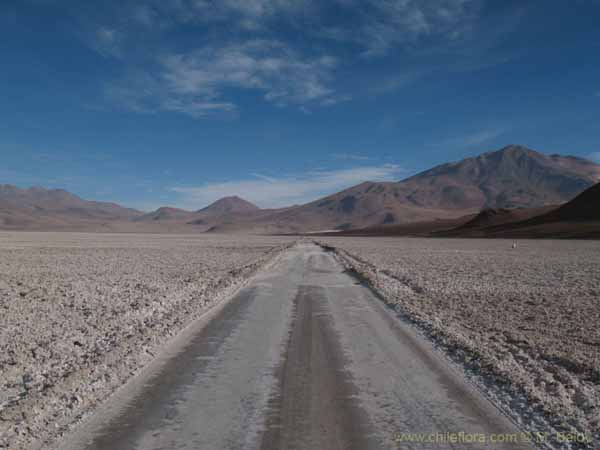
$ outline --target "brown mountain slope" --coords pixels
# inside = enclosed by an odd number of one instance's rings
[[[438,219],[431,221],[426,221],[395,225],[380,225],[330,234],[345,236],[391,236],[452,237],[485,237],[486,231],[490,228],[522,221],[556,209],[555,205],[536,208],[496,209],[485,209],[476,214],[471,214],[449,219]]]
[[[177,208],[169,207],[161,207],[156,210],[136,218],[135,220],[140,222],[157,221],[181,221],[186,222],[193,219],[193,212]]]
[[[416,206],[428,208],[455,209],[514,208],[520,207],[527,208],[561,203],[565,202],[600,180],[600,165],[576,157],[542,154],[521,146],[511,145],[498,151],[485,153],[476,157],[441,165],[398,183],[398,194]]]
[[[455,163],[444,164],[399,182],[366,182],[313,202],[269,215],[264,215],[253,222],[234,223],[219,227],[219,231],[251,230],[265,232],[292,232],[355,229],[372,226],[418,222],[427,222],[437,218],[449,219],[480,212],[484,208],[533,208],[564,203],[600,179],[600,165],[576,157],[542,154],[524,147],[511,145],[497,151],[487,153]]]
[[[600,238],[600,183],[588,189],[570,201],[559,207],[551,207],[516,210],[502,210],[494,214],[490,214],[489,210],[483,211],[471,221],[452,230],[435,234],[439,235],[461,237],[492,237],[515,238]]]
[[[253,204],[237,196],[229,196],[220,199],[200,210],[197,213],[209,215],[213,215],[231,213],[244,213],[258,211],[260,208]]]
[[[572,222],[595,221],[600,221],[600,182],[580,194],[572,200],[553,211],[539,217],[536,220],[543,222],[567,221]]]
[[[486,237],[491,230],[526,220],[557,209],[557,205],[551,205],[534,208],[517,208],[511,209],[501,208],[497,209],[489,208],[483,210],[461,225],[445,230],[435,230],[429,235],[440,237]]]
[[[332,232],[316,233],[317,235],[334,236],[348,236],[381,237],[385,236],[392,237],[406,236],[421,237],[428,237],[437,232],[448,231],[460,226],[473,219],[476,215],[468,215],[456,218],[431,220],[391,225],[378,225],[362,228]]]
[[[45,189],[41,187],[34,187],[23,189],[10,185],[0,185],[0,208],[7,210],[11,208],[25,212],[43,214],[50,213],[76,217],[89,218],[116,219],[129,219],[141,215],[140,211],[123,207],[114,203],[90,201],[85,200],[62,189]]]
[[[491,237],[498,237],[523,238],[527,237],[538,238],[600,238],[600,182],[582,193],[569,202],[554,210],[530,219],[490,228],[486,234]]]
[[[237,196],[232,196],[219,199],[206,207],[194,212],[172,207],[162,207],[152,212],[143,215],[134,220],[155,225],[161,224],[173,226],[178,225],[193,225],[194,231],[205,231],[223,222],[240,221],[248,216],[261,211],[257,206]]]
[[[542,154],[524,147],[511,145],[498,151],[487,153],[458,162],[441,165],[399,182],[365,182],[307,204],[274,210],[263,210],[238,197],[226,197],[201,210],[194,212],[165,207],[147,215],[111,203],[88,202],[64,191],[33,188],[25,190],[6,185],[0,189],[0,226],[6,228],[48,228],[101,223],[112,229],[167,231],[197,232],[209,230],[223,232],[280,233],[354,229],[374,226],[433,221],[437,219],[452,219],[471,214],[476,214],[486,208],[534,208],[564,203],[600,180],[600,165],[576,157]]]
[[[128,221],[137,217],[143,213],[132,209],[122,207],[114,203],[88,201],[61,189],[46,189],[39,187],[23,189],[10,185],[0,185],[0,226],[17,229],[22,228],[48,229],[68,227],[74,225],[84,227],[89,224],[96,223],[118,221]]]
[[[456,231],[466,231],[475,230],[523,221],[557,209],[556,205],[551,206],[547,206],[535,208],[520,208],[508,209],[504,208],[496,209],[489,208],[482,211],[470,220],[461,226],[457,227]]]
[[[417,207],[407,202],[397,194],[394,183],[384,183],[366,182],[340,192],[312,202],[281,212],[277,212],[266,220],[274,220],[281,227],[286,225],[295,229],[303,231],[358,228],[370,225],[382,224],[405,223],[433,219],[437,217],[447,217],[458,216],[461,212],[432,208],[426,208]]]
[[[212,227],[210,231],[232,232],[287,233],[352,229],[377,224],[407,223],[422,220],[432,220],[438,217],[453,217],[460,216],[462,211],[427,209],[408,204],[394,195],[394,183],[384,183],[366,182],[337,193],[303,205],[274,210],[262,210],[243,217],[239,215],[226,218],[229,219]]]

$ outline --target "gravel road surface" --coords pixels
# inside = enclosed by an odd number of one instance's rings
[[[429,344],[396,318],[368,289],[346,272],[334,256],[314,244],[302,243],[288,250],[271,269],[258,274],[233,298],[214,307],[209,314],[184,333],[176,343],[141,374],[129,383],[71,436],[59,444],[60,450],[259,449],[304,449],[308,450],[422,448],[451,449],[531,449],[517,428],[437,354]],[[412,442],[420,439],[435,441],[424,443]],[[492,440],[510,440],[501,444]]]

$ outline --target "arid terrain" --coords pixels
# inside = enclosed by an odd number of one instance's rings
[[[600,438],[600,269],[600,243],[577,241],[517,241],[515,249],[509,240],[422,239],[416,238],[323,238],[321,242],[334,249],[349,269],[356,272],[408,321],[431,339],[479,384],[492,399],[530,431],[550,430],[551,435],[560,432],[580,432],[592,437],[592,443],[580,448],[596,448]],[[569,448],[565,442],[554,442],[555,448]]]
[[[508,450],[534,450],[527,435],[488,401],[425,340],[408,325],[401,321],[365,286],[356,280],[333,254],[309,241],[299,241],[278,257],[276,263],[260,271],[234,297],[210,310],[211,321],[201,320],[187,328],[178,350],[169,352],[166,362],[161,354],[136,378],[108,400],[101,409],[49,450],[148,450],[167,449],[190,450],[238,449],[253,450],[387,450],[395,448],[427,449],[433,444],[411,443],[411,439],[438,433],[462,433],[478,437],[478,443],[465,448]],[[455,450],[457,446],[441,437],[434,446],[444,450]],[[511,438],[510,442],[496,440],[498,436]],[[479,445],[480,438],[489,444]]]
[[[0,0],[0,157],[0,450],[600,450],[600,57],[600,0],[561,1],[427,0]]]
[[[426,383],[434,383],[436,395],[443,395],[433,376],[447,369],[404,367],[402,361],[431,357],[421,343],[416,354],[408,331],[393,331],[396,326],[377,309],[378,300],[343,274],[343,268],[368,283],[410,328],[429,341],[525,431],[549,433],[550,449],[592,449],[600,439],[600,330],[600,243],[579,241],[516,241],[516,248],[510,240],[319,237],[321,244],[334,253],[324,254],[306,243],[289,250],[293,238],[216,235],[160,235],[6,232],[0,233],[0,343],[4,350],[0,356],[0,447],[14,449],[39,449],[70,430],[127,381],[161,354],[165,344],[219,301],[229,298],[253,276],[260,272],[260,278],[229,306],[240,320],[216,320],[211,328],[198,334],[199,344],[213,348],[199,337],[213,332],[233,354],[214,361],[231,367],[227,371],[239,371],[258,350],[243,349],[254,339],[268,347],[268,360],[245,372],[259,383],[247,388],[262,396],[274,391],[260,388],[269,371],[297,353],[300,372],[310,363],[298,349],[278,354],[289,329],[305,330],[297,345],[341,345],[348,361],[334,361],[338,370],[353,370],[345,389],[359,389],[366,397],[353,409],[371,414],[371,422],[356,417],[348,420],[376,428],[390,420],[398,427],[404,414],[393,404],[376,400],[382,391],[369,389],[375,382],[412,408],[423,397],[406,397],[417,384],[409,370],[415,370],[424,383],[419,395],[427,396]],[[334,321],[345,337],[338,344],[334,334],[320,340],[302,327],[322,328],[320,308],[326,308],[328,320]],[[392,387],[364,361],[376,361],[380,369],[400,377]],[[555,440],[559,433],[572,433],[592,441],[566,443]],[[331,358],[315,353],[325,377],[329,377]],[[239,328],[250,336],[231,341],[222,333]],[[418,426],[429,427],[435,412],[422,410]],[[271,330],[262,323],[272,321],[275,313],[282,314],[281,324]],[[303,411],[313,421],[320,409]],[[305,383],[300,375],[290,373],[291,381]],[[444,424],[452,428],[452,413],[447,413]],[[203,401],[193,407],[206,414]],[[383,355],[398,352],[388,363]],[[269,383],[275,383],[278,372],[272,372]],[[172,401],[168,389],[163,392],[166,401]],[[253,316],[246,316],[245,308],[253,308]],[[141,421],[138,432],[148,432]],[[219,404],[229,412],[233,405]],[[213,438],[225,439],[225,431]],[[216,367],[205,374],[210,379]]]
[[[226,238],[207,235],[186,236],[2,232],[0,236],[0,410],[0,449],[44,448],[44,440],[61,433],[151,360],[161,346],[211,305],[232,294],[259,268],[276,256],[289,241],[282,238]]]

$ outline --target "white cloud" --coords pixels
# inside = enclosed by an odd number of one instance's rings
[[[471,70],[507,61],[504,56],[490,50],[499,39],[515,29],[512,15],[489,24],[482,13],[485,0],[330,0],[319,2],[303,0],[150,0],[144,2],[123,0],[123,7],[97,17],[96,23],[85,22],[85,29],[93,30],[93,47],[105,56],[119,57],[125,73],[142,72],[146,75],[123,76],[124,80],[113,82],[107,89],[110,98],[134,111],[142,112],[173,111],[196,118],[217,114],[238,114],[236,90],[260,92],[265,101],[280,106],[292,105],[305,112],[341,103],[363,95],[381,94],[396,90],[444,67],[453,70]],[[353,71],[354,66],[366,63],[360,56],[381,57],[399,49],[409,56],[406,66],[394,73]],[[429,57],[411,60],[410,56],[419,53]],[[367,74],[363,80],[357,80],[363,73]],[[193,34],[194,40],[184,38]]]
[[[270,31],[275,21],[284,22],[287,26],[307,35],[311,34],[340,41],[352,42],[364,48],[364,55],[381,55],[398,46],[413,46],[421,40],[437,37],[445,41],[458,40],[469,33],[480,16],[483,0],[333,0],[318,2],[303,0],[178,0],[174,2],[161,1],[155,2],[155,7],[162,12],[161,16],[169,16],[180,22],[194,22],[208,24],[219,24],[226,23],[230,26],[258,32]],[[327,15],[333,13],[350,20],[343,24],[336,23]]]
[[[209,183],[193,187],[174,187],[170,189],[181,196],[177,206],[193,210],[198,209],[224,196],[237,195],[257,204],[262,207],[280,207],[305,203],[365,181],[387,181],[396,180],[404,172],[399,166],[390,164],[378,166],[372,166],[326,171],[313,171],[298,175],[282,177],[267,177],[259,175],[249,179]]]
[[[144,72],[132,72],[122,81],[107,84],[105,88],[105,95],[113,102],[129,110],[140,113],[156,113],[160,111],[169,111],[184,114],[196,119],[208,116],[220,115],[235,116],[237,112],[237,106],[232,102],[217,100],[215,95],[195,95],[179,94],[170,90],[162,80]]]
[[[233,29],[237,31],[264,31],[268,29],[269,22],[288,19],[292,22],[301,15],[314,15],[318,3],[305,0],[157,0],[146,0],[142,3],[135,0],[124,0],[119,20],[126,25],[134,24],[139,25],[143,28],[162,29],[171,29],[180,25],[215,25],[219,27],[226,26],[226,34]]]
[[[232,89],[261,91],[265,100],[279,106],[296,105],[307,109],[315,106],[326,107],[348,100],[349,96],[338,93],[329,85],[338,62],[334,58],[324,55],[311,59],[303,58],[280,42],[269,40],[252,40],[243,43],[220,46],[209,46],[184,54],[170,54],[159,58],[159,70],[157,74],[146,72],[132,72],[121,82],[109,84],[105,90],[109,98],[136,112],[155,112],[162,110],[182,113],[197,118],[218,113],[237,113],[237,104],[225,99]]]
[[[481,0],[380,0],[374,1],[352,0],[336,0],[344,7],[350,8],[360,15],[358,26],[348,27],[333,26],[324,30],[324,35],[340,41],[353,41],[364,47],[364,56],[380,56],[397,46],[413,47],[420,41],[425,39],[438,38],[444,41],[458,40],[470,31],[480,12]]]
[[[303,58],[280,42],[269,40],[254,40],[238,44],[221,47],[205,47],[189,54],[172,55],[162,58],[162,64],[165,71],[163,76],[172,92],[185,95],[198,95],[206,99],[213,99],[220,96],[222,90],[229,88],[252,89],[265,92],[265,100],[282,105],[293,103],[297,104],[334,102],[338,97],[328,83],[337,64],[333,57],[325,55],[313,59]]]

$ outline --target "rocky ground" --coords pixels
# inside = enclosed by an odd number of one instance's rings
[[[559,449],[600,449],[600,291],[600,242],[568,241],[518,241],[515,249],[511,240],[465,240],[381,238],[324,238],[321,243],[334,248],[346,266],[365,279],[406,320],[412,323],[443,350],[494,401],[526,429],[532,432],[548,433],[548,447]]]
[[[291,241],[283,238],[156,235],[112,235],[65,233],[23,233],[1,232],[0,237],[0,413],[0,448],[21,449],[44,448],[45,443],[64,432],[152,359],[157,350],[186,325],[217,301],[231,294]]]

